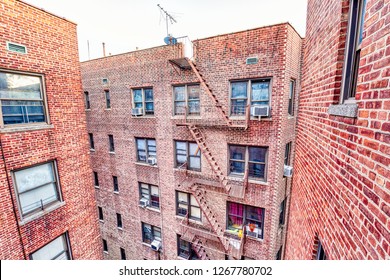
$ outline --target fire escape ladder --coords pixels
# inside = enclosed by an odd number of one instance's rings
[[[199,148],[214,172],[227,193],[229,193],[231,187],[229,183],[228,185],[228,179],[227,179],[218,163],[212,154],[205,141],[205,138],[199,128],[194,125],[189,125],[188,127],[193,137],[196,141],[198,145]]]
[[[195,184],[194,184],[191,189],[204,215],[213,229],[224,248],[226,252],[229,250],[229,245],[230,247],[229,241],[224,235],[224,230],[220,224],[219,223],[215,215],[209,206],[206,200],[205,195],[205,190],[197,185]]]
[[[224,110],[221,105],[216,96],[212,91],[209,86],[205,81],[205,80],[200,72],[196,66],[190,59],[186,58],[187,61],[190,66],[200,82],[201,86],[203,86],[206,90],[207,94],[209,95],[213,102],[215,106],[221,114],[222,115],[224,120],[229,127],[234,125],[233,124],[231,120],[230,120],[228,115]]]
[[[196,236],[194,240],[192,243],[192,248],[195,252],[200,260],[210,260],[210,259],[204,247],[201,239],[197,237]]]

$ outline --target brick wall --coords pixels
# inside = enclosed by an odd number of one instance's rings
[[[389,13],[390,5],[389,1],[368,0],[366,11],[356,99],[359,115],[355,118],[328,115],[328,109],[331,104],[338,104],[340,96],[341,82],[348,14],[348,1],[325,1],[310,0],[308,5],[307,34],[305,41],[301,99],[300,100],[296,155],[288,233],[286,259],[312,259],[316,241],[320,240],[328,259],[389,259],[390,225],[389,212],[390,190],[390,159],[389,122],[390,118],[389,71],[390,52],[389,45]]]
[[[19,127],[0,129],[1,142],[5,160],[1,162],[0,183],[1,198],[0,259],[22,259],[63,233],[68,231],[73,259],[102,259],[101,243],[96,214],[96,205],[91,177],[91,169],[88,148],[83,98],[82,94],[76,30],[75,24],[43,11],[20,1],[1,1],[0,10],[0,69],[40,74],[44,75],[45,89],[50,125],[42,126],[31,124],[23,128]],[[59,178],[64,205],[29,222],[21,221],[11,174],[13,170],[45,162],[51,160],[57,160]],[[9,51],[6,45],[8,41],[26,46],[27,55]]]
[[[94,134],[95,150],[91,153],[93,170],[99,173],[99,187],[96,191],[98,205],[104,208],[104,220],[101,224],[102,237],[108,241],[109,250],[106,259],[120,259],[119,247],[125,248],[128,259],[158,258],[148,246],[142,243],[141,221],[162,228],[163,246],[162,259],[177,259],[176,235],[180,233],[181,218],[176,216],[175,190],[190,191],[184,186],[177,186],[185,177],[184,171],[174,169],[174,140],[194,140],[186,127],[176,125],[183,122],[182,117],[173,116],[172,85],[199,82],[191,70],[181,70],[170,64],[167,60],[181,57],[180,45],[159,47],[83,62],[81,68],[84,91],[88,91],[91,102],[91,109],[87,111],[88,132]],[[272,118],[260,121],[252,120],[248,130],[227,128],[204,88],[200,88],[201,118],[190,121],[201,124],[201,130],[205,136],[207,145],[224,173],[228,173],[228,144],[236,144],[269,147],[268,155],[267,182],[251,181],[244,200],[229,198],[224,192],[212,187],[206,187],[206,198],[222,227],[226,228],[226,213],[227,201],[235,201],[245,204],[265,208],[264,241],[248,239],[244,252],[246,256],[258,259],[274,259],[282,241],[284,233],[279,227],[279,206],[284,197],[286,181],[283,177],[284,144],[293,139],[295,118],[287,115],[288,92],[290,78],[297,78],[297,93],[300,86],[299,79],[301,39],[289,24],[281,24],[267,27],[208,38],[193,42],[197,67],[224,108],[228,112],[230,80],[242,79],[272,78],[272,94],[271,98]],[[154,101],[154,117],[131,117],[132,87],[153,87]],[[157,167],[136,163],[135,137],[155,138],[157,143]],[[139,197],[138,182],[159,185],[161,206],[158,212],[138,207]],[[214,259],[224,259],[224,253],[219,242],[208,240],[206,249]],[[201,172],[188,171],[191,176],[215,177],[206,159],[202,155]],[[115,154],[108,154],[108,134],[113,134],[115,143]],[[110,90],[112,109],[105,109],[104,89]],[[119,195],[113,192],[112,176],[119,176]],[[123,215],[123,229],[117,229],[115,212]],[[255,56],[259,59],[258,64],[246,65],[246,58]],[[103,84],[102,78],[108,78],[108,84]],[[203,219],[204,226],[208,227],[208,223]],[[210,120],[215,125],[210,127]]]

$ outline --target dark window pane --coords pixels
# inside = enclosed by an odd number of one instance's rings
[[[265,148],[253,147],[249,147],[249,161],[260,162],[265,162],[266,155],[267,149]]]
[[[145,101],[153,101],[153,90],[151,89],[146,89],[144,90],[145,96]]]
[[[232,84],[231,82],[232,92],[232,98],[247,98],[247,82],[233,82]]]
[[[251,177],[264,178],[265,176],[265,164],[259,164],[249,163],[249,176]]]
[[[133,90],[134,96],[134,102],[140,102],[144,101],[142,99],[142,90],[140,89],[135,89],[137,90]]]
[[[266,82],[252,82],[252,94],[251,98],[252,102],[255,101],[265,101],[269,100],[269,83],[268,81]]]

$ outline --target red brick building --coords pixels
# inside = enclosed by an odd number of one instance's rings
[[[192,60],[185,58],[182,44],[162,46],[83,62],[81,68],[94,177],[105,259],[219,259],[232,258],[273,259],[282,257],[285,234],[285,206],[289,200],[291,178],[283,176],[292,162],[298,95],[300,87],[300,68],[302,39],[288,23],[270,26],[193,41],[194,56]]]
[[[75,24],[20,1],[2,0],[0,6],[0,101],[1,105],[0,124],[1,157],[0,166],[0,259],[102,259],[100,235],[96,215],[96,205],[92,180],[83,100],[81,95],[82,91]]]
[[[286,251],[285,259],[389,259],[390,253],[390,94],[389,86],[390,68],[390,1],[374,0],[328,1],[308,0],[307,26],[302,73],[302,89],[300,97],[296,152]]]

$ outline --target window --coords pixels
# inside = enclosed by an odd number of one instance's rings
[[[117,176],[113,176],[113,184],[114,192],[119,192],[119,187],[118,180]]]
[[[103,78],[102,81],[103,84],[108,84],[108,79],[107,78]]]
[[[110,92],[108,90],[105,90],[106,107],[108,109],[112,108],[111,107],[110,94]]]
[[[102,221],[104,220],[103,211],[102,207],[98,207],[98,210],[99,220]]]
[[[10,42],[7,42],[7,50],[14,52],[16,52],[22,54],[26,54],[27,52],[27,48],[23,45],[18,44]]]
[[[153,185],[141,183],[139,183],[140,193],[140,197],[141,199],[144,198],[148,200],[149,202],[149,206],[159,209],[160,206],[159,201],[160,200],[159,195],[159,191],[158,187]]]
[[[93,150],[95,149],[94,145],[94,141],[93,134],[91,133],[89,133],[89,139],[90,145],[90,149]]]
[[[1,127],[10,125],[34,123],[46,123],[47,121],[46,111],[44,97],[43,77],[39,75],[34,75],[20,74],[0,71],[0,101],[2,118]]]
[[[144,115],[153,115],[154,113],[154,106],[153,89],[151,88],[143,88],[141,89],[133,89],[133,108],[142,108],[142,110]]]
[[[288,166],[290,165],[290,161],[291,149],[292,142],[290,142],[286,144],[285,149],[284,164],[284,165],[288,165]]]
[[[142,223],[142,227],[143,241],[144,243],[151,244],[155,239],[161,241],[161,229],[158,227],[153,226],[145,223]]]
[[[322,241],[318,240],[318,244],[317,251],[316,260],[327,260],[327,257],[321,242]]]
[[[290,80],[289,91],[288,111],[288,114],[292,116],[294,115],[294,107],[295,85],[295,80]]]
[[[137,161],[142,162],[147,162],[148,158],[156,158],[156,143],[155,139],[136,139],[137,155]]]
[[[121,261],[122,260],[126,260],[126,256],[125,249],[124,248],[120,248]]]
[[[94,183],[95,187],[99,187],[99,183],[98,174],[97,172],[93,172],[94,178]]]
[[[176,192],[176,207],[177,211],[176,214],[180,216],[184,216],[185,217],[188,213],[188,217],[191,219],[201,221],[202,216],[200,207],[197,201],[193,195],[188,193],[177,191]]]
[[[113,152],[115,152],[114,139],[113,135],[108,135],[109,139],[109,152],[115,153]]]
[[[25,216],[34,212],[41,211],[47,207],[57,202],[61,201],[60,188],[58,180],[55,162],[49,162],[47,163],[38,165],[20,170],[14,172],[14,180],[18,197],[19,206],[22,216]]]
[[[359,66],[361,46],[363,34],[364,17],[365,13],[366,0],[350,0],[350,7],[348,28],[346,44],[344,65],[343,72],[342,89],[343,97],[343,101],[354,98],[356,92],[357,78]]]
[[[117,227],[121,229],[122,229],[122,218],[121,214],[116,213],[117,221]]]
[[[178,256],[179,256],[186,259],[197,260],[198,260],[198,257],[196,253],[192,248],[191,243],[182,239],[180,235],[177,236],[177,240]]]
[[[90,109],[90,103],[89,92],[87,91],[84,92],[85,104],[85,109]]]
[[[275,259],[278,260],[282,260],[282,246],[281,246],[276,255]]]
[[[39,249],[30,255],[30,259],[35,260],[70,260],[71,258],[71,254],[69,248],[69,241],[67,233],[65,233]]]
[[[280,226],[284,225],[285,221],[285,204],[286,200],[285,199],[281,202],[279,210],[279,224]]]
[[[231,101],[230,99],[231,110],[230,111],[231,115],[245,115],[247,104],[252,106],[257,105],[269,105],[270,93],[270,79],[262,79],[260,80],[253,80],[243,81],[231,82]]]
[[[227,213],[228,211],[227,217],[228,219],[227,228],[230,232],[237,233],[244,228],[242,227],[246,225],[246,231],[248,235],[253,237],[263,239],[264,208],[260,208],[231,202],[227,202]]]
[[[181,167],[185,166],[186,168],[191,170],[200,171],[201,169],[201,153],[199,148],[197,144],[196,143],[180,141],[175,141],[176,164],[176,167]]]
[[[107,241],[104,239],[102,239],[103,247],[103,251],[107,253],[108,253],[108,248]]]
[[[174,94],[174,115],[183,115],[185,114],[190,115],[200,115],[200,85],[185,85],[183,86],[173,86]]]
[[[246,169],[249,173],[249,177],[259,179],[266,180],[266,168],[267,154],[268,148],[264,147],[253,147],[243,146],[229,145],[230,157],[230,175],[244,175]]]

